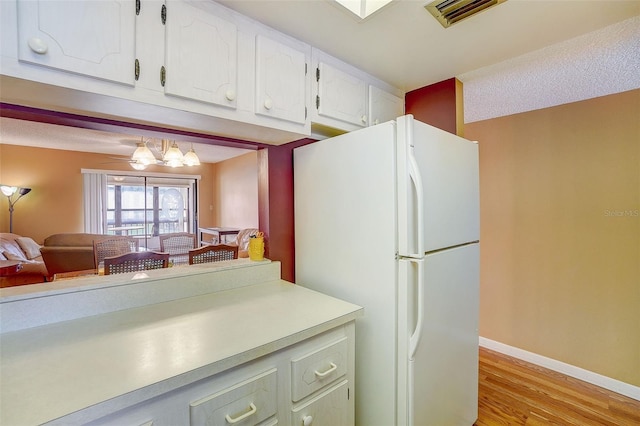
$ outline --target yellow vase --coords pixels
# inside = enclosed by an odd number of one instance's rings
[[[254,261],[260,261],[264,259],[264,237],[253,237],[249,238],[249,242],[248,253],[250,259]]]

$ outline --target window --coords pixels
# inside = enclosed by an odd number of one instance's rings
[[[140,246],[155,249],[159,248],[158,235],[177,232],[188,232],[195,233],[197,229],[198,176],[180,176],[156,174],[142,176],[102,173],[89,173],[85,170],[85,232],[115,235],[128,235],[140,239]]]

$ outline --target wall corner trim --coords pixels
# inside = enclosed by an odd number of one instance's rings
[[[531,363],[566,375],[595,385],[639,401],[640,401],[640,387],[636,386],[605,376],[556,360],[495,341],[479,336],[479,346]]]

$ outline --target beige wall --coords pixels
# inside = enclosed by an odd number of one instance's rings
[[[30,237],[40,243],[51,234],[65,232],[84,232],[81,169],[122,170],[136,172],[126,163],[117,163],[108,155],[26,147],[15,145],[0,144],[0,184],[31,187],[33,191],[16,203],[13,217],[14,233]],[[200,189],[200,226],[211,226],[215,224],[212,213],[201,206],[215,205],[213,185],[215,175],[214,164],[204,164],[200,166],[174,169],[157,166],[150,167],[145,171],[164,173],[193,174],[201,176]],[[0,232],[8,232],[9,227],[8,208],[6,199],[3,195],[0,199]]]
[[[214,191],[217,202],[208,206],[201,204],[201,209],[208,208],[213,214],[214,223],[218,226],[244,228],[258,228],[258,175],[257,150],[219,163],[215,163]]]
[[[484,337],[589,370],[640,387],[640,89],[629,92],[465,125],[465,138],[479,141],[481,186],[481,294],[480,335]]]

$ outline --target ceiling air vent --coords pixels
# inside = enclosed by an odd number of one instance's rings
[[[505,2],[507,0],[437,0],[426,5],[425,8],[446,28],[460,21],[498,4]]]

